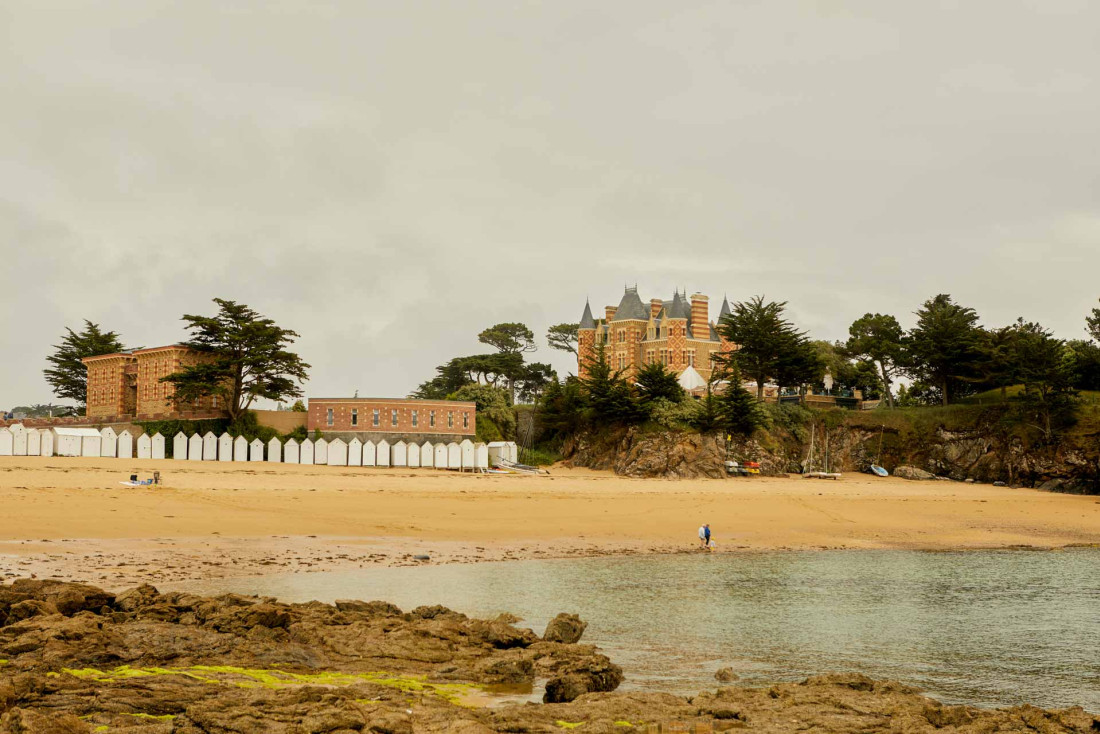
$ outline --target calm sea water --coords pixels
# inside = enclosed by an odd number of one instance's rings
[[[748,686],[795,679],[826,671],[856,671],[915,684],[942,701],[990,706],[1030,703],[1046,707],[1078,706],[1100,713],[1100,550],[1083,549],[1058,552],[1007,551],[936,553],[897,551],[781,552],[559,560],[395,568],[226,580],[188,585],[189,590],[204,593],[238,592],[275,596],[285,601],[334,600],[338,598],[385,599],[405,608],[440,603],[473,616],[489,616],[509,610],[538,632],[559,611],[575,612],[590,623],[584,641],[600,645],[628,674],[624,687],[690,693],[716,686],[713,672],[730,665]]]

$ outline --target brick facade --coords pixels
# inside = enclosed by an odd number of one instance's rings
[[[629,378],[644,365],[655,362],[665,364],[669,370],[678,375],[691,365],[708,382],[713,373],[715,355],[733,351],[737,347],[717,334],[715,322],[709,320],[709,298],[701,294],[691,295],[690,300],[677,292],[671,300],[652,299],[647,306],[643,304],[635,288],[627,288],[620,305],[605,307],[605,319],[595,320],[587,303],[578,331],[578,375],[585,376],[587,362],[595,356],[598,345],[605,344],[605,356],[613,370],[621,372]],[[720,317],[728,313],[728,304],[724,300]]]
[[[186,412],[179,412],[170,400],[174,392],[172,384],[159,382],[160,378],[196,363],[203,358],[201,354],[180,345],[167,346],[92,357],[83,360],[88,372],[88,393],[86,417],[91,420],[117,419],[121,417],[172,419],[190,415],[221,417],[224,406],[219,405],[219,398],[211,397],[195,401],[186,407]]]
[[[374,398],[309,398],[307,429],[310,433],[318,429],[322,432],[396,434],[429,438],[434,435],[473,437],[476,432],[476,404],[472,402]]]

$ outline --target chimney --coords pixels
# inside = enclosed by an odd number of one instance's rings
[[[651,299],[651,318],[656,318],[660,312],[663,307],[663,303],[661,299]]]
[[[614,306],[606,306],[605,309],[606,322],[610,323],[614,316],[618,308]]]
[[[698,339],[706,339],[709,334],[708,326],[709,318],[709,311],[708,296],[696,293],[691,296],[691,318],[690,322],[692,329],[693,336]]]

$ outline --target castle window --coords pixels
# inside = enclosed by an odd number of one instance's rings
[[[394,409],[395,410],[391,410],[391,426],[398,426],[398,411]]]
[[[351,426],[358,426],[358,413],[357,409],[351,409]]]
[[[330,407],[326,412],[326,421],[328,426],[334,426],[334,410]]]
[[[372,424],[374,427],[378,427],[380,424],[380,411],[377,409],[373,409]]]
[[[418,411],[414,409],[411,413],[411,423],[413,427],[418,427]]]

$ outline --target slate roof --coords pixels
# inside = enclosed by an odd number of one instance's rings
[[[586,304],[578,328],[583,329],[596,329],[596,324],[593,317],[589,302],[586,299]]]
[[[719,315],[719,320],[726,315],[730,314],[731,310],[728,301],[729,300],[724,296],[723,300]]]
[[[665,318],[690,319],[690,307],[686,299],[682,299],[678,291],[676,292],[671,303],[665,306]]]
[[[648,321],[650,317],[650,312],[648,307],[642,303],[636,288],[627,288],[612,320],[614,321],[635,320],[639,320]]]

